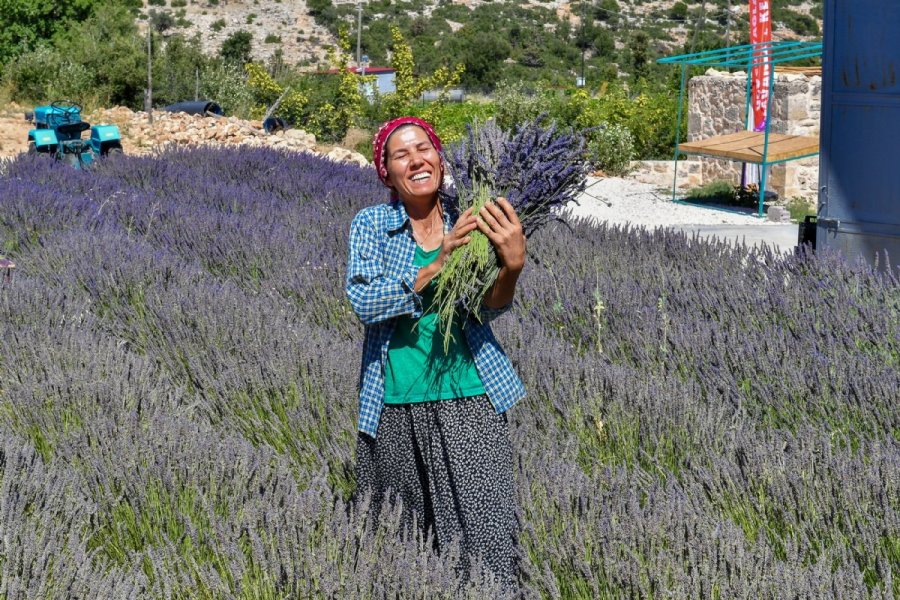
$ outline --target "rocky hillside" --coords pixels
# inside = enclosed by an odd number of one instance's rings
[[[286,63],[314,68],[324,65],[327,49],[335,44],[334,36],[311,16],[307,0],[145,0],[142,15],[144,23],[152,13],[169,13],[174,30],[190,36],[199,35],[204,51],[215,54],[229,35],[242,29],[253,34],[253,54],[256,59],[267,60],[280,48]],[[620,18],[616,33],[621,36],[634,29],[662,29],[666,31],[667,44],[673,46],[683,44],[696,22],[703,21],[708,29],[737,36],[737,29],[745,26],[748,3],[744,0],[593,0],[590,4],[594,11],[605,10]],[[577,26],[580,22],[580,4],[566,0],[517,0],[511,3],[553,10],[559,18]],[[791,13],[815,18],[821,26],[821,0],[785,0]],[[430,16],[438,0],[393,0],[395,4],[408,5],[407,15],[412,19]],[[342,12],[352,34],[356,26],[352,8],[356,0],[334,0],[333,5],[346,8]],[[799,36],[786,21],[775,21],[772,35],[777,39]],[[474,8],[491,0],[450,0],[450,4]],[[389,7],[392,0],[367,0],[364,4]],[[452,29],[457,30],[463,23],[450,23]]]
[[[325,60],[328,46],[334,43],[333,36],[323,27],[317,24],[309,13],[306,0],[154,0],[145,3],[143,14],[145,18],[154,13],[168,13],[173,16],[174,30],[191,37],[198,34],[205,53],[216,54],[228,36],[243,29],[253,35],[253,54],[256,59],[268,60],[277,49],[281,49],[285,62],[292,65],[315,64]]]

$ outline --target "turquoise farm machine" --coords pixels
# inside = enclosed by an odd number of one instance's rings
[[[55,101],[48,105],[36,107],[33,113],[26,114],[26,118],[34,123],[35,127],[28,132],[28,153],[45,153],[78,169],[89,164],[97,157],[122,152],[121,137],[118,127],[114,125],[96,125],[92,126],[81,118],[82,107],[73,101]],[[82,133],[90,129],[90,139],[82,139]]]

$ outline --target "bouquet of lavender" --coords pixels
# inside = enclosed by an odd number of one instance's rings
[[[513,134],[505,132],[492,120],[468,127],[468,135],[445,154],[445,163],[454,183],[449,193],[452,207],[460,213],[471,207],[475,207],[474,213],[498,196],[505,196],[516,211],[523,226],[526,237],[555,217],[552,210],[576,198],[584,188],[588,164],[583,136],[577,133],[558,130],[555,124],[544,125],[545,117],[539,117],[534,121],[519,126]],[[497,256],[488,238],[476,229],[470,234],[471,242],[452,253],[436,279],[436,292],[433,306],[439,316],[444,335],[445,352],[449,346],[451,327],[458,308],[478,318],[481,301],[498,276],[500,269]]]

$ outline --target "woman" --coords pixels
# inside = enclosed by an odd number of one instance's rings
[[[444,172],[440,141],[430,124],[412,116],[385,122],[374,138],[374,163],[381,181],[391,190],[391,202],[363,209],[352,221],[346,292],[365,329],[360,385],[359,434],[357,452],[357,491],[371,493],[377,504],[388,494],[401,497],[405,515],[424,531],[432,531],[439,551],[455,541],[460,542],[465,568],[476,566],[478,559],[493,574],[510,585],[514,578],[514,497],[511,450],[505,412],[524,396],[524,387],[490,330],[489,321],[510,307],[525,260],[525,237],[512,205],[501,197],[474,217],[469,209],[458,216],[440,198]],[[488,236],[502,264],[498,279],[484,299],[480,322],[473,315],[452,331],[450,351],[445,354],[435,312],[429,311],[434,279],[452,253],[469,242],[475,228]]]

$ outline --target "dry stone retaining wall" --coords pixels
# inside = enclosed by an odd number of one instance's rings
[[[267,146],[283,150],[315,153],[339,162],[351,162],[364,166],[369,162],[361,154],[339,147],[319,146],[314,135],[299,129],[291,129],[270,135],[263,130],[261,122],[244,120],[233,117],[214,117],[157,111],[153,112],[153,123],[149,124],[146,112],[134,112],[124,106],[96,111],[86,117],[91,124],[105,123],[118,125],[122,134],[124,151],[129,154],[145,154],[157,148],[173,144],[187,145],[210,144],[241,144],[253,146]]]

